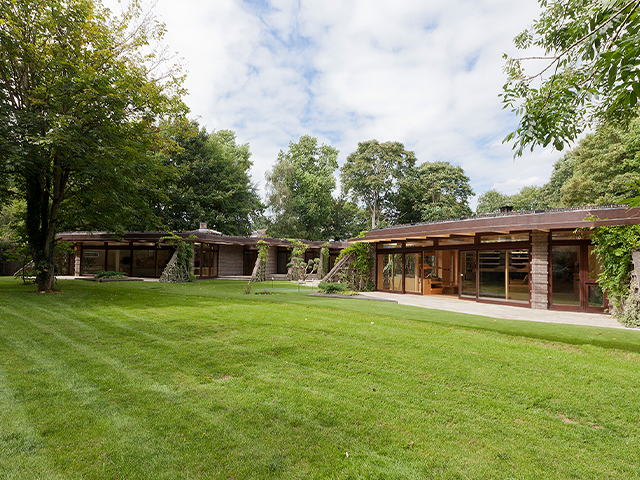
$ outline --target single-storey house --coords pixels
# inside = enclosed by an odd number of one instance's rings
[[[171,235],[171,232],[130,232],[120,236],[103,232],[74,232],[57,234],[57,238],[62,241],[70,242],[73,246],[73,253],[68,254],[59,262],[58,273],[64,275],[91,275],[99,271],[112,271],[123,272],[130,276],[159,278],[173,254],[174,248],[171,244],[159,242],[161,238]],[[292,243],[288,240],[265,237],[244,237],[226,236],[201,224],[201,229],[177,233],[182,239],[193,243],[194,249],[193,273],[198,279],[251,276],[258,254],[258,241],[263,240],[268,246],[268,256],[266,271],[268,278],[286,275],[291,253]],[[345,242],[328,242],[329,268],[333,266],[340,251],[349,245]],[[306,260],[320,257],[322,248],[327,242],[303,241],[309,246],[304,256]]]
[[[599,265],[591,240],[590,229],[600,226],[640,224],[640,209],[631,209],[618,205],[513,212],[506,208],[502,212],[471,217],[381,228],[368,232],[365,237],[351,240],[368,242],[375,245],[375,281],[377,290],[405,294],[447,294],[478,302],[509,304],[534,308],[602,312],[608,302],[598,284]]]

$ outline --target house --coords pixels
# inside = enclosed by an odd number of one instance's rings
[[[368,242],[375,245],[375,281],[377,290],[415,295],[444,294],[478,302],[508,304],[533,308],[601,312],[606,308],[606,298],[597,282],[600,267],[591,240],[590,229],[598,226],[640,224],[640,209],[630,209],[617,205],[514,212],[509,211],[472,217],[380,228],[367,233],[365,237],[351,240]]]
[[[69,242],[73,245],[73,253],[67,255],[59,262],[58,269],[59,274],[80,276],[93,274],[99,271],[114,271],[123,272],[130,276],[159,278],[172,255],[174,248],[171,244],[159,242],[161,238],[171,235],[171,232],[130,232],[120,236],[104,232],[78,232],[62,233],[57,235],[58,240]],[[266,271],[268,278],[286,275],[292,246],[291,241],[265,237],[242,237],[226,236],[201,224],[198,230],[181,232],[177,234],[186,241],[192,242],[194,247],[194,257],[193,274],[199,279],[251,276],[258,253],[258,242],[262,240],[268,245],[268,256]],[[304,241],[309,247],[305,254],[305,260],[319,258],[323,247],[327,242]],[[340,251],[349,245],[345,242],[328,242],[329,268],[333,266]]]

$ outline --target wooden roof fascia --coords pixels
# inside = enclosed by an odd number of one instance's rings
[[[529,213],[491,217],[475,217],[429,224],[397,226],[370,232],[362,240],[370,242],[393,241],[399,238],[434,237],[446,234],[470,235],[479,233],[490,234],[507,231],[511,234],[537,230],[543,231],[562,230],[601,226],[640,224],[640,209],[636,208],[630,210],[623,206],[619,208],[586,208],[578,210],[535,213]],[[589,217],[596,217],[592,220],[584,220]]]

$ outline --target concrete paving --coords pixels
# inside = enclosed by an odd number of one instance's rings
[[[382,292],[363,292],[362,295],[372,298],[397,301],[399,304],[441,310],[485,316],[495,318],[554,323],[591,326],[605,328],[626,328],[610,315],[603,314],[546,310],[539,310],[522,307],[481,303],[473,301],[461,300],[457,297],[445,295],[417,295],[397,294]]]

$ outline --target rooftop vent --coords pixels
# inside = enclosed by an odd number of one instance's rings
[[[507,206],[501,206],[499,209],[500,213],[509,213],[513,211],[513,206],[505,205]]]
[[[205,222],[200,222],[199,224],[199,228],[202,230],[206,230],[207,228],[207,223]]]

